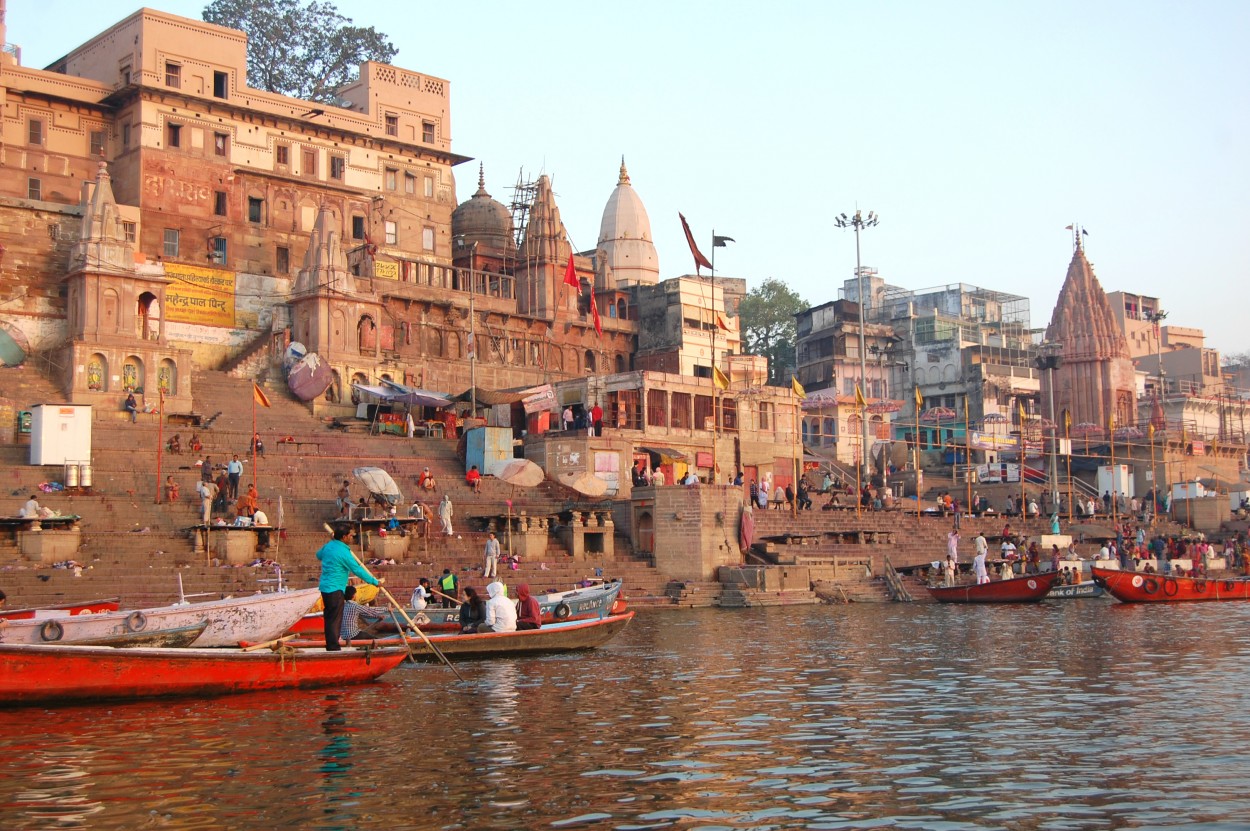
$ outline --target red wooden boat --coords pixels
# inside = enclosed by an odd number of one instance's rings
[[[930,593],[938,602],[953,603],[1025,603],[1041,601],[1060,577],[1060,572],[1051,571],[1004,580],[992,581],[987,583],[950,586],[928,586]]]
[[[72,645],[0,644],[0,704],[26,704],[105,699],[127,699],[182,695],[206,696],[289,688],[309,688],[348,685],[373,680],[395,667],[408,655],[407,649],[347,649],[340,651],[246,651],[228,648],[116,648]]]
[[[1092,574],[1095,581],[1119,601],[1129,603],[1240,601],[1250,600],[1250,579],[1245,578],[1211,579],[1116,570],[1093,567]]]
[[[0,619],[12,620],[31,619],[38,617],[50,617],[119,611],[119,598],[108,598],[106,599],[85,601],[52,606],[7,610],[0,610]]]

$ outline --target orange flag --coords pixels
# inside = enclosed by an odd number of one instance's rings
[[[263,390],[254,382],[253,383],[254,400],[257,404],[263,407],[269,408],[271,405],[269,400]]]

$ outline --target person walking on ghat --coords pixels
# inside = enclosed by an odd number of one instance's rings
[[[449,536],[453,535],[452,521],[454,514],[454,509],[451,501],[449,495],[444,494],[438,506],[438,514],[444,535]]]
[[[485,544],[485,560],[483,574],[483,578],[493,577],[497,577],[497,566],[500,555],[500,544],[494,531],[488,533],[488,538]]]
[[[321,565],[319,584],[324,607],[324,627],[325,647],[326,651],[341,651],[341,646],[339,641],[345,604],[345,592],[350,576],[354,575],[370,585],[379,586],[383,583],[367,571],[356,558],[347,544],[355,533],[354,529],[347,525],[340,525],[333,530],[333,539],[324,544],[315,554]]]

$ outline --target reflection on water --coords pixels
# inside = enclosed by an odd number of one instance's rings
[[[440,665],[404,666],[376,685],[339,690],[0,713],[0,828],[180,829],[299,828],[475,829],[588,828],[634,829],[935,828],[1065,829],[1249,824],[1250,719],[1245,718],[1250,603],[1141,608],[1088,599],[1019,607],[874,605],[644,614],[609,647],[589,654],[461,664],[463,684]]]

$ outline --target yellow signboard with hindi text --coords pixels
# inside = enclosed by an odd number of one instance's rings
[[[174,263],[165,263],[165,274],[173,281],[166,287],[166,303],[165,316],[167,321],[226,327],[235,327],[235,273],[231,271]]]

